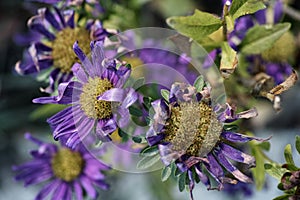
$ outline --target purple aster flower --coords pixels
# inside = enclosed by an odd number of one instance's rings
[[[237,183],[237,180],[247,183],[251,183],[251,179],[245,175],[231,163],[231,160],[243,163],[249,167],[255,166],[255,158],[242,152],[234,147],[234,143],[244,143],[252,140],[263,141],[265,140],[248,136],[228,130],[223,127],[223,123],[230,123],[241,118],[249,118],[257,115],[256,109],[252,109],[241,113],[235,114],[233,109],[227,103],[224,109],[220,104],[212,105],[212,100],[210,96],[211,89],[208,85],[200,88],[183,83],[174,83],[171,88],[168,102],[160,99],[152,103],[153,108],[155,113],[149,130],[146,137],[149,145],[153,146],[157,145],[162,161],[168,167],[174,160],[178,169],[182,172],[186,172],[192,200],[193,199],[192,192],[196,180],[199,180],[206,185],[208,189],[216,189],[211,187],[210,180],[206,172],[210,174],[218,184],[217,190],[223,189],[223,183]],[[225,173],[233,175],[234,179],[228,177]]]
[[[100,188],[105,190],[109,187],[105,180],[103,172],[110,169],[110,167],[98,159],[93,156],[87,151],[82,144],[78,145],[75,149],[70,149],[65,146],[60,146],[53,144],[44,142],[31,136],[29,133],[25,134],[25,138],[33,142],[40,147],[36,150],[31,151],[32,160],[19,166],[13,166],[13,170],[17,172],[16,180],[20,181],[24,181],[25,186],[37,184],[44,182],[46,183],[35,198],[37,200],[43,200],[50,196],[54,199],[60,200],[83,199],[85,193],[92,199],[96,199],[98,194],[96,188]]]
[[[278,85],[283,82],[284,82],[287,77],[292,74],[293,68],[287,63],[267,63],[266,62],[265,67],[266,74],[270,75],[274,80],[276,84],[277,85]]]
[[[55,85],[60,83],[69,81],[73,76],[72,67],[78,60],[76,56],[72,50],[72,46],[75,41],[78,41],[82,46],[83,52],[87,53],[89,49],[89,44],[86,42],[91,40],[98,41],[103,41],[106,36],[108,36],[108,32],[102,28],[101,23],[97,20],[87,20],[84,26],[80,26],[78,22],[74,19],[75,12],[71,10],[62,11],[55,7],[53,9],[47,8],[43,8],[38,11],[38,15],[33,17],[28,21],[28,25],[31,30],[38,33],[42,36],[39,40],[33,40],[31,46],[27,49],[32,58],[25,57],[23,61],[19,61],[16,65],[15,69],[20,74],[34,74],[43,72],[47,73],[47,77],[49,77],[49,87],[44,90],[46,92],[51,93],[55,90]]]
[[[50,97],[43,97],[32,100],[34,103],[49,104],[65,104],[70,106],[53,116],[47,120],[50,125],[53,129],[53,135],[56,140],[67,134],[71,134],[66,143],[68,147],[74,147],[80,142],[80,138],[83,138],[91,132],[95,132],[99,138],[104,140],[109,139],[108,135],[115,131],[118,127],[124,127],[128,122],[130,117],[128,107],[134,103],[138,97],[133,88],[122,88],[127,79],[130,75],[131,70],[130,67],[122,65],[117,66],[116,60],[109,60],[104,58],[104,54],[101,42],[91,43],[91,54],[92,60],[90,61],[76,42],[73,47],[75,52],[82,64],[75,64],[72,69],[75,76],[78,80],[60,84],[58,88],[58,95]]]
[[[251,185],[241,182],[236,183],[238,184],[225,184],[224,186],[224,190],[228,195],[229,196],[235,196],[239,194],[242,194],[244,198],[249,198],[253,195],[253,191]]]

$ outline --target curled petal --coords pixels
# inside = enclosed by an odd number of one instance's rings
[[[222,132],[221,135],[223,138],[229,141],[234,142],[238,142],[243,143],[248,142],[254,140],[264,142],[264,141],[268,141],[271,137],[270,135],[270,137],[265,139],[254,137],[248,136],[241,134],[233,132]]]

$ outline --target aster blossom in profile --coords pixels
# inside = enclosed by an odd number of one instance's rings
[[[30,47],[26,50],[25,55],[22,61],[17,62],[15,68],[18,73],[22,75],[31,74],[39,74],[43,73],[45,77],[49,77],[49,87],[42,90],[51,94],[56,89],[54,85],[68,81],[73,77],[72,68],[73,64],[79,61],[72,50],[72,46],[75,41],[79,41],[83,45],[82,48],[85,53],[88,53],[90,44],[85,41],[103,41],[109,34],[102,26],[98,20],[87,19],[79,20],[81,21],[76,20],[75,11],[73,10],[65,10],[54,7],[52,8],[42,8],[38,10],[38,15],[34,16],[28,20],[28,26],[30,30],[41,35],[41,37],[36,37],[31,43]]]
[[[35,138],[28,133],[25,134],[25,138],[38,145],[38,149],[31,151],[32,160],[18,166],[13,166],[13,170],[17,173],[15,179],[19,181],[24,181],[25,186],[37,184],[46,183],[37,195],[35,199],[38,200],[48,199],[47,197],[52,196],[52,199],[62,200],[83,199],[85,195],[83,194],[86,192],[90,199],[96,199],[98,195],[96,188],[100,188],[105,190],[109,188],[109,186],[105,181],[105,176],[102,171],[110,170],[110,167],[89,153],[89,151],[81,144],[72,150],[63,145],[59,146],[51,143],[47,143]]]
[[[130,117],[128,107],[134,103],[138,97],[136,92],[131,88],[123,88],[123,87],[131,72],[130,65],[117,64],[117,60],[104,59],[104,53],[101,42],[91,42],[91,61],[85,54],[76,41],[73,48],[75,52],[82,64],[75,64],[72,69],[77,80],[72,81],[60,84],[58,88],[58,96],[44,97],[38,98],[33,100],[34,103],[49,104],[61,104],[70,105],[69,107],[56,114],[47,120],[53,130],[53,135],[56,140],[65,135],[69,137],[66,141],[66,145],[73,148],[84,138],[90,133],[95,133],[100,140],[105,141],[110,141],[109,134],[113,133],[117,128],[126,126]]]
[[[173,162],[183,174],[188,181],[191,197],[193,199],[192,191],[194,187],[195,181],[199,180],[206,185],[208,189],[223,189],[223,183],[229,183],[234,184],[238,181],[249,183],[253,181],[233,165],[229,159],[235,161],[246,164],[249,167],[255,166],[255,158],[237,149],[232,145],[235,143],[244,143],[252,140],[263,141],[263,139],[248,136],[225,129],[223,124],[235,121],[241,118],[249,118],[257,115],[256,109],[252,109],[241,113],[235,114],[233,109],[227,104],[223,106],[217,104],[213,106],[211,96],[211,89],[208,84],[202,88],[201,86],[194,86],[184,83],[174,83],[171,88],[168,100],[159,99],[153,102],[152,105],[155,113],[153,117],[151,126],[146,135],[149,146],[157,146],[161,159],[165,166],[170,166]],[[217,183],[217,188],[213,187],[209,178],[207,172],[212,176]]]

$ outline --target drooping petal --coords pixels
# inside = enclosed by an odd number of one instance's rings
[[[195,165],[195,171],[197,174],[201,182],[209,189],[211,188],[210,181],[208,177],[203,173],[200,167],[200,165]]]
[[[76,200],[82,200],[83,198],[83,194],[81,185],[76,181],[74,181],[73,186],[74,184],[74,189]]]
[[[262,141],[266,141],[270,139],[271,137],[265,139],[254,137],[248,136],[241,134],[233,132],[222,132],[221,135],[223,138],[229,141],[233,142],[237,142],[244,143],[254,140],[264,142]]]
[[[240,181],[247,183],[252,183],[252,180],[241,172],[233,165],[230,163],[222,153],[221,151],[216,151],[216,155],[219,161],[226,170],[228,171],[236,178]]]
[[[221,150],[222,153],[227,157],[238,162],[241,162],[247,164],[251,166],[255,166],[255,158],[252,156],[246,154],[224,143],[222,143],[218,146],[220,146]]]
[[[273,22],[274,24],[279,23],[283,15],[283,4],[282,0],[276,0],[274,4],[274,8],[273,9],[274,13],[274,17],[273,21],[274,20]]]
[[[33,98],[33,103],[48,104],[72,104],[78,102],[80,97],[82,84],[78,82],[70,82],[68,83],[61,83],[58,88],[58,96],[48,97],[42,97],[34,99]]]
[[[68,185],[67,184],[67,183],[61,181],[60,185],[57,187],[52,196],[51,200],[60,200],[64,198],[62,197],[64,197],[67,190]]]
[[[53,192],[55,188],[57,188],[60,182],[59,180],[56,180],[52,181],[44,186],[38,194],[35,199],[36,200],[43,200]]]

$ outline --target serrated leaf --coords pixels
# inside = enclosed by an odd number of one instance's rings
[[[258,54],[272,47],[273,44],[286,32],[290,29],[290,23],[280,23],[273,26],[267,25],[259,25],[255,26],[248,30],[248,31],[245,37],[240,45],[241,52],[245,54]]]
[[[140,154],[143,156],[147,156],[150,157],[155,155],[158,154],[158,150],[157,146],[151,146],[147,147],[143,150],[142,150]]]
[[[286,146],[284,150],[284,155],[286,162],[286,163],[290,164],[295,165],[292,154],[292,148],[290,144],[286,145]]]
[[[165,89],[161,89],[161,94],[164,99],[168,102],[169,102],[169,91]]]
[[[158,154],[150,157],[148,156],[143,157],[137,164],[137,169],[143,170],[141,169],[147,169],[152,166],[156,164],[160,159],[160,155]]]
[[[178,183],[179,191],[181,192],[185,189],[186,181],[186,174],[188,173],[185,172],[183,173],[179,176]]]
[[[298,135],[297,134],[296,139],[295,146],[296,144],[296,149],[300,155],[300,136]]]
[[[161,173],[161,178],[162,182],[166,181],[170,176],[172,172],[172,170],[170,166],[165,166],[167,167],[164,167]]]
[[[201,75],[199,76],[198,76],[196,80],[195,80],[193,85],[196,89],[197,92],[199,92],[203,90],[203,88],[205,85],[204,77]]]
[[[224,78],[228,78],[234,71],[238,63],[237,57],[237,53],[231,48],[227,42],[223,42],[222,47],[221,45],[222,50],[221,59],[220,70]]]
[[[171,17],[167,19],[167,22],[169,26],[175,29],[180,33],[194,39],[195,40],[200,40],[203,38],[216,31],[222,26],[222,22],[220,18],[209,13],[204,12],[197,10],[195,10],[194,14],[191,16],[189,16]]]
[[[264,166],[265,169],[268,174],[273,177],[277,179],[277,180],[281,180],[281,178],[286,171],[287,173],[287,170],[283,168],[279,165],[277,165],[273,163],[266,163]]]
[[[254,13],[259,10],[264,9],[267,7],[261,2],[263,1],[255,0],[233,0],[230,8],[229,13],[232,17],[233,19],[234,20],[241,16]]]

